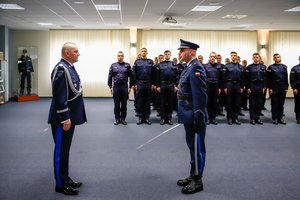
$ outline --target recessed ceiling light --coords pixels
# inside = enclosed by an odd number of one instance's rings
[[[86,3],[82,1],[74,1],[73,3],[78,5],[82,5]]]
[[[0,4],[0,8],[2,9],[6,9],[21,10],[22,10],[26,9],[16,4]]]
[[[226,15],[221,18],[225,19],[241,19],[246,17],[249,15]]]
[[[54,26],[54,24],[53,23],[43,22],[38,22],[40,23],[36,23],[42,26]]]
[[[300,12],[300,6],[292,8],[284,11],[288,12]]]
[[[222,7],[223,6],[201,6],[199,5],[195,7],[191,10],[194,11],[199,11],[208,12],[215,11]]]
[[[111,11],[116,10],[120,10],[120,5],[118,4],[99,4],[94,6],[97,8],[95,9],[100,10],[109,10]]]

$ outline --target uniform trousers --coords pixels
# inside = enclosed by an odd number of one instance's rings
[[[191,158],[190,162],[191,166],[190,173],[192,175],[198,175],[202,176],[204,169],[206,156],[205,137],[206,133],[205,135],[206,130],[204,129],[200,132],[196,132],[194,124],[184,124],[184,126],[186,133],[186,142],[190,152],[190,158]]]
[[[238,119],[238,115],[240,111],[241,99],[241,97],[240,84],[233,84],[233,86],[228,88],[227,89],[226,99],[226,103],[227,119],[237,120]]]
[[[136,96],[137,100],[136,104],[137,108],[137,114],[139,118],[144,119],[149,119],[150,113],[151,113],[150,102],[152,93],[151,89],[151,85],[150,82],[138,82],[137,87],[137,91]]]
[[[27,81],[27,89],[31,89],[31,72],[23,72],[21,75],[21,81],[20,86],[21,90],[24,90],[25,86],[25,78]]]
[[[128,88],[127,84],[123,84],[125,85],[114,85],[113,90],[114,109],[114,113],[116,121],[117,120],[125,120],[127,115],[127,108],[128,92]]]
[[[296,119],[299,120],[300,120],[300,88],[297,88],[298,92],[298,93],[296,96],[294,93],[294,101],[295,105],[294,107],[294,111],[296,115]]]
[[[75,125],[71,125],[71,128],[67,131],[62,130],[62,125],[57,125],[51,124],[52,133],[55,144],[54,153],[54,171],[56,183],[56,188],[60,188],[64,187],[65,183],[70,181],[71,179],[69,176],[69,153],[72,141],[73,135],[75,129]]]
[[[273,91],[273,92],[271,96],[271,105],[272,119],[275,120],[279,120],[283,118],[284,110],[284,106],[286,95],[286,91],[284,90],[280,90],[276,91]]]
[[[207,94],[208,96],[207,107],[209,118],[210,121],[215,120],[218,112],[218,93],[219,89],[218,88],[218,84],[216,83],[208,83],[207,86]]]
[[[168,120],[172,118],[173,105],[174,91],[174,85],[172,82],[171,84],[161,83],[161,87],[160,96],[161,96],[160,101],[161,99],[160,107],[161,119],[166,120]]]
[[[263,90],[251,90],[251,93],[249,95],[249,109],[250,119],[253,120],[258,120],[260,117],[261,111],[263,107]]]

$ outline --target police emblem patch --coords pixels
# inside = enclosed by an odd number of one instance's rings
[[[200,72],[195,72],[195,76],[198,77],[200,77],[201,73],[200,75]]]

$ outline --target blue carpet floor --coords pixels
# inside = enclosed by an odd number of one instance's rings
[[[70,197],[54,192],[53,161],[53,150],[54,146],[47,119],[50,99],[43,98],[38,101],[18,103],[10,102],[0,107],[0,200],[51,200],[55,199],[114,200],[124,199],[135,200],[175,200],[183,199],[228,200],[295,200],[300,198],[300,125],[296,124],[293,109],[293,99],[287,99],[285,110],[287,125],[272,125],[270,117],[269,101],[267,101],[267,110],[262,118],[264,125],[249,125],[249,114],[244,111],[246,116],[240,118],[242,125],[227,126],[225,117],[218,117],[219,125],[208,125],[206,141],[207,151],[207,160],[203,178],[204,184],[204,191],[193,195],[183,195],[176,183],[177,179],[185,177],[189,174],[189,154],[185,141],[184,130],[182,124],[151,142],[151,139],[173,126],[167,125],[161,126],[155,112],[151,116],[152,125],[136,125],[132,101],[128,101],[128,125],[113,125],[113,99],[89,98],[85,99],[88,120],[87,124],[76,127],[70,154],[70,175],[73,179],[83,181],[79,196]],[[176,117],[174,113],[174,122]]]

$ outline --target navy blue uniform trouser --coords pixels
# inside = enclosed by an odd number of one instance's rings
[[[55,144],[54,153],[54,171],[56,183],[56,187],[60,188],[64,186],[66,182],[70,181],[71,180],[69,176],[69,153],[72,141],[73,135],[76,126],[72,125],[71,128],[67,131],[62,130],[62,125],[58,125],[51,124],[52,133]]]
[[[263,90],[251,90],[251,93],[249,95],[249,109],[250,119],[253,120],[258,120],[260,117],[261,111],[263,107]]]
[[[273,91],[273,94],[271,96],[271,105],[272,119],[274,120],[278,120],[283,118],[284,109],[284,105],[286,96],[286,91],[284,90],[280,90],[282,91]]]
[[[216,84],[209,84],[211,83],[207,84],[207,90],[208,100],[207,109],[209,117],[209,120],[215,120],[217,115],[218,109],[218,85]]]
[[[151,84],[147,82],[148,83],[143,83],[139,82],[137,85],[136,99],[137,113],[140,119],[149,119],[150,113],[151,112],[150,103],[152,93],[151,88]]]
[[[114,111],[115,119],[120,120],[125,120],[125,119],[127,115],[127,109],[128,91],[128,86],[126,85],[117,86],[119,85],[113,87],[113,93],[114,107]]]
[[[205,130],[204,128],[203,132],[197,132],[196,134],[195,128],[193,124],[184,124],[184,126],[186,133],[186,142],[190,152],[191,162],[190,160],[191,167],[190,174],[193,175],[200,175],[202,176],[204,170],[206,154],[205,139]]]
[[[296,115],[296,119],[299,120],[300,118],[300,88],[298,88],[298,93],[296,96],[294,93],[294,102],[295,104],[294,111]]]
[[[160,89],[161,87],[160,96],[161,96],[160,101],[160,109],[161,119],[167,120],[172,119],[173,104],[174,92],[174,84],[168,84],[162,83]]]
[[[21,76],[21,80],[20,87],[23,91],[25,87],[25,78],[27,81],[27,88],[30,89],[31,89],[31,72],[23,72]]]
[[[241,100],[241,96],[240,87],[238,87],[234,89],[228,89],[227,92],[226,99],[226,103],[227,119],[237,120],[238,119],[238,115],[240,111]]]

